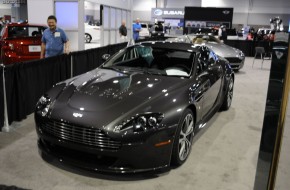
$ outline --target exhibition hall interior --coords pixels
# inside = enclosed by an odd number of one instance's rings
[[[66,190],[93,189],[108,190],[119,189],[134,190],[138,189],[171,190],[175,189],[224,190],[285,190],[290,188],[290,108],[289,104],[290,76],[290,0],[60,0],[0,0],[0,186],[0,190]]]

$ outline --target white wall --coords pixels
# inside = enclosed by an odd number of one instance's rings
[[[166,8],[184,8],[186,6],[199,6],[197,7],[201,6],[201,1],[203,0],[167,0],[166,5],[165,9]]]
[[[11,5],[9,4],[0,4],[0,16],[3,17],[5,15],[11,15],[12,17]]]
[[[156,8],[156,0],[137,0],[133,0],[133,3],[132,8],[133,6],[132,12],[133,22],[136,18],[140,18],[140,21],[143,22],[150,22],[151,20],[151,10],[152,8]]]
[[[233,7],[234,9],[234,13],[249,13],[247,12],[254,13],[260,13],[273,14],[271,13],[278,14],[289,14],[290,12],[290,1],[288,0],[252,0],[252,3],[248,3],[251,1],[247,0],[202,0],[202,7]]]
[[[94,10],[100,10],[100,4],[98,3],[96,3],[89,1],[86,0],[84,3],[84,5],[85,9]]]
[[[156,6],[156,0],[145,0],[147,1],[143,0],[144,1],[140,0],[133,0],[133,10],[136,11],[150,11],[150,17],[151,15],[151,8],[155,8]]]
[[[253,5],[254,6],[250,7],[250,12],[255,13],[260,13],[277,14],[290,14],[290,1],[288,0],[253,0]]]
[[[31,23],[42,24],[46,25],[48,16],[54,14],[54,1],[52,0],[27,0],[28,19],[29,22]]]
[[[86,1],[95,3],[99,4],[103,4],[109,6],[111,6],[124,9],[131,9],[131,1],[129,0],[86,0]]]
[[[201,6],[204,7],[233,7],[234,9],[234,13],[247,13],[249,8],[249,0],[202,0],[202,2]]]

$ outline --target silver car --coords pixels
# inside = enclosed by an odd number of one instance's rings
[[[213,50],[216,54],[228,60],[231,66],[234,71],[239,71],[244,65],[245,57],[244,53],[240,50],[236,48],[227,45],[223,43],[218,39],[215,37],[211,35],[205,34],[198,34],[194,35],[184,35],[173,39],[171,38],[167,39],[167,41],[176,41],[190,43],[197,44],[195,45],[201,44],[205,45],[209,48]]]

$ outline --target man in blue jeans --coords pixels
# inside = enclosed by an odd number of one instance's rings
[[[44,30],[43,35],[41,41],[42,41],[41,48],[41,53],[40,58],[49,57],[59,55],[65,53],[69,53],[69,41],[64,31],[56,26],[57,20],[55,16],[51,15],[52,16],[49,16],[47,20],[48,28]]]
[[[133,24],[133,38],[135,41],[139,39],[139,33],[141,29],[140,19],[138,17],[136,20],[136,23]]]

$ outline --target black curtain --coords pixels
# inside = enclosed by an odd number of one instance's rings
[[[254,56],[254,49],[256,45],[255,44],[253,41],[243,40],[227,40],[226,43],[226,45],[228,45],[232,47],[234,47],[241,50],[245,55],[246,56]]]
[[[96,48],[82,51],[74,52],[72,53],[73,59],[73,76],[79,75],[94,69],[99,66],[103,63],[102,56],[102,55],[107,54],[108,54],[109,49],[108,46],[106,46],[104,47]]]
[[[8,117],[9,125],[14,121],[20,121],[33,112],[38,99],[55,84],[71,77],[71,56],[73,61],[73,76],[85,73],[99,66],[104,62],[102,59],[102,55],[107,54],[113,55],[122,48],[126,47],[127,43],[118,43],[120,44],[109,45],[102,47],[72,53],[68,55],[65,54],[53,57],[21,63],[18,63],[11,65],[5,67],[5,80],[7,101]],[[2,129],[4,122],[4,115],[3,84],[3,78],[2,76],[3,68],[0,68],[0,76],[0,129]]]
[[[117,52],[121,49],[125,48],[127,45],[127,43],[125,42],[123,43],[121,43],[112,45],[108,45],[108,54],[112,55],[111,56]]]
[[[14,121],[19,121],[25,118],[29,114],[31,114],[34,110],[35,105],[39,98],[55,84],[70,77],[69,67],[70,61],[70,56],[65,55],[58,56],[24,63],[17,63],[9,67],[5,67],[5,74],[6,90],[7,100],[8,116],[9,124]]]

